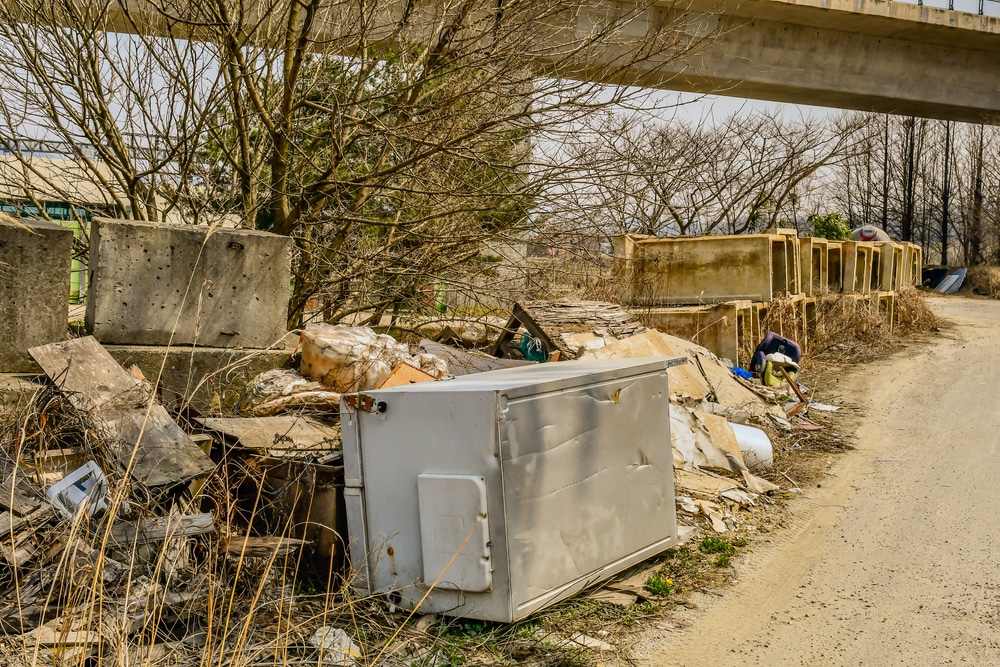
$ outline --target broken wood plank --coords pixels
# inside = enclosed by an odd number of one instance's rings
[[[26,515],[33,512],[43,505],[43,499],[35,495],[35,487],[28,482],[22,471],[16,469],[0,480],[0,507],[21,515]]]
[[[9,512],[3,512],[0,516],[0,555],[8,565],[16,567],[26,564],[38,553],[41,543],[35,536],[35,531],[51,518],[54,514],[54,508],[47,503],[37,508],[34,512],[22,517],[18,517]]]
[[[85,610],[79,609],[56,618],[22,635],[27,647],[58,647],[62,648],[94,646],[102,640],[98,632],[83,629],[83,620],[88,616]],[[73,612],[75,619],[72,623],[65,619]]]
[[[110,537],[116,543],[126,545],[139,545],[181,537],[188,537],[211,533],[215,531],[214,518],[211,514],[198,514],[194,515],[176,515],[143,519],[136,522],[123,522],[112,527]]]
[[[291,555],[299,548],[310,543],[306,540],[291,538],[267,536],[263,537],[249,537],[234,537],[227,542],[226,551],[230,556],[248,558],[280,558]]]
[[[92,336],[33,348],[28,351],[52,382],[65,394],[75,408],[91,417],[103,440],[135,480],[149,487],[180,483],[206,474],[215,468],[213,462],[183,431],[173,420],[162,405],[155,401],[151,386],[127,373]]]
[[[270,416],[293,410],[303,410],[333,412],[338,411],[342,394],[338,392],[325,391],[301,391],[267,401],[250,409],[251,414],[260,417]]]
[[[110,616],[116,619],[116,625],[120,624],[121,629],[128,633],[137,632],[151,623],[172,622],[196,615],[204,611],[210,588],[206,585],[199,585],[195,582],[189,585],[185,591],[175,591],[166,589],[160,584],[134,591],[124,600],[103,600],[103,606],[117,608]]]
[[[562,338],[561,334],[599,331],[606,332],[616,338],[625,338],[648,330],[635,317],[616,304],[596,301],[534,301],[514,304],[509,321],[492,349],[495,357],[504,354],[504,346],[509,344],[522,326],[534,337],[541,341],[543,349],[549,354],[559,352],[562,359],[575,359],[577,355]]]
[[[52,505],[45,503],[29,514],[22,516],[15,516],[8,512],[4,512],[0,513],[0,540],[20,531],[23,526],[30,525],[40,525],[48,520],[55,514],[55,510]]]
[[[308,417],[289,415],[283,416],[245,418],[203,418],[194,420],[208,430],[215,432],[232,439],[243,448],[273,452],[327,452],[340,449],[342,440],[339,425],[330,425]]]

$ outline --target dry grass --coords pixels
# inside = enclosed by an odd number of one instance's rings
[[[71,519],[51,515],[0,536],[0,640],[0,665],[21,666],[49,664],[64,667],[240,667],[342,664],[330,654],[325,655],[308,641],[319,628],[327,626],[345,630],[362,652],[357,665],[525,664],[563,666],[589,664],[589,649],[564,640],[574,632],[614,632],[616,642],[641,628],[641,621],[658,613],[656,604],[626,608],[584,597],[564,602],[520,624],[508,625],[450,619],[415,625],[420,616],[394,608],[384,596],[361,598],[352,593],[349,574],[310,559],[303,551],[263,557],[227,551],[227,540],[262,530],[268,535],[289,536],[294,530],[276,499],[264,492],[260,469],[251,461],[229,453],[195,495],[187,485],[156,496],[117,476],[118,464],[110,458],[96,428],[55,391],[47,388],[0,424],[0,464],[8,475],[15,470],[28,496],[43,503],[42,492],[55,477],[87,460],[96,460],[111,478],[112,509],[92,518],[81,512]],[[206,534],[151,543],[118,543],[110,538],[111,528],[120,521],[210,511],[216,529]]]
[[[798,298],[778,298],[770,303],[761,321],[761,332],[773,331],[798,341],[804,341],[804,357],[806,365],[818,360],[839,360],[845,363],[860,363],[882,356],[895,349],[903,339],[931,331],[940,326],[940,320],[927,305],[924,293],[912,287],[906,287],[895,295],[892,301],[857,295],[830,294],[808,301]],[[744,354],[751,355],[753,341],[746,341]]]
[[[995,299],[1000,297],[1000,267],[984,266],[976,266],[968,268],[962,291],[968,290],[978,295]]]

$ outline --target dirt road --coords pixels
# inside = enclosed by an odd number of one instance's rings
[[[739,581],[720,596],[699,595],[691,599],[700,607],[685,619],[692,624],[683,630],[654,629],[636,648],[641,665],[713,666],[740,665],[1000,665],[1000,302],[951,298],[933,299],[934,309],[955,324],[926,347],[902,353],[846,380],[870,416],[858,433],[858,449],[840,456],[832,475],[795,505],[796,526],[737,565]]]

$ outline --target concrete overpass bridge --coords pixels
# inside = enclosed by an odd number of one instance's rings
[[[703,14],[703,30],[716,33],[694,55],[678,63],[666,63],[656,71],[634,72],[634,83],[678,90],[980,123],[1000,124],[1000,18],[885,0],[692,0],[685,12]],[[679,10],[663,7],[664,16]]]
[[[679,0],[675,2],[655,2],[627,25],[616,51],[579,63],[570,74],[575,78],[664,89],[981,123],[1000,124],[1000,18],[886,0]],[[681,58],[649,59],[607,80],[608,65],[630,48],[629,34],[637,47],[653,28],[678,25],[693,38],[705,38],[695,51]],[[609,14],[616,15],[634,10],[635,4],[610,0],[584,0],[567,30],[586,31]],[[483,11],[492,11],[503,0],[484,0]],[[994,0],[969,0],[981,4]]]

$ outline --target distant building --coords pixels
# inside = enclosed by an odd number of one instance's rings
[[[122,210],[108,195],[108,189],[94,181],[101,177],[109,181],[110,172],[100,163],[95,163],[97,178],[74,159],[33,154],[26,165],[14,155],[0,155],[0,211],[12,217],[39,219],[47,218],[72,230],[77,239],[76,250],[82,250],[89,237],[89,220],[95,216],[128,217],[129,211]],[[72,263],[70,303],[81,303],[85,301],[87,289],[87,267],[83,257],[75,255]]]

